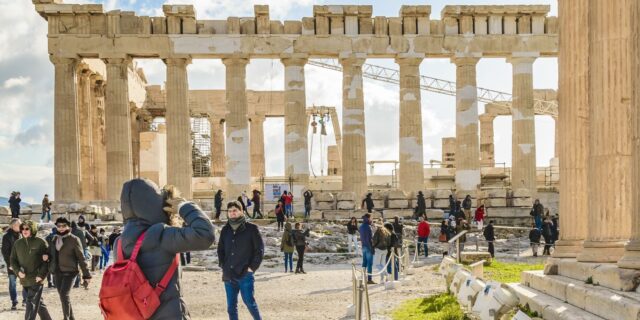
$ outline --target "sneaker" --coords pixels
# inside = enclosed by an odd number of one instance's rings
[[[17,302],[13,302],[11,308],[11,310],[17,310],[17,304],[18,304]]]
[[[371,285],[375,285],[377,283],[373,282],[375,281],[369,280],[368,279],[367,284]]]
[[[301,270],[300,273],[305,274],[307,273],[303,270]]]

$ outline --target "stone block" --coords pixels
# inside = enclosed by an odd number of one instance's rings
[[[165,17],[152,17],[151,20],[152,30],[152,34],[166,34],[167,32],[166,19]]]
[[[270,30],[271,34],[283,34],[284,32],[284,26],[282,22],[280,21],[271,21],[270,24]]]
[[[500,15],[491,15],[488,20],[489,22],[488,31],[489,29],[489,34],[502,34],[502,16]]]
[[[507,35],[512,35],[517,33],[517,27],[516,16],[514,15],[507,15],[503,17],[503,33]]]
[[[417,34],[417,20],[415,16],[410,16],[408,17],[404,17],[403,20],[403,34],[406,34],[413,35]]]
[[[449,35],[455,35],[459,34],[458,20],[454,17],[444,17],[443,20],[444,30],[444,34]]]
[[[391,17],[387,19],[388,23],[389,36],[401,36],[402,34],[402,18]]]
[[[442,21],[440,20],[431,20],[430,23],[430,34],[433,35],[443,35],[444,33],[444,26]]]
[[[514,190],[513,191],[513,197],[516,198],[529,198],[531,197],[531,193],[528,189],[524,188],[519,188]]]
[[[592,277],[594,284],[621,291],[635,291],[640,281],[640,270],[628,269],[619,268],[616,264],[603,263],[595,269]]]
[[[428,16],[426,17],[417,17],[417,29],[418,35],[429,35],[430,33],[430,20]]]
[[[302,34],[302,22],[300,21],[285,21],[284,24],[284,34]]]
[[[490,199],[486,199],[485,204],[486,207],[506,207],[506,198],[488,198]]]
[[[483,260],[485,260],[485,265],[490,265],[492,260],[491,255],[487,252],[469,252],[463,251],[462,253],[461,251],[460,259],[463,264],[469,264],[477,262]]]
[[[383,200],[373,200],[374,208],[384,208],[385,206],[385,201]]]
[[[195,17],[183,17],[182,20],[182,33],[185,34],[196,34],[197,32],[196,21]]]
[[[407,195],[404,191],[398,190],[392,190],[388,192],[387,197],[390,200],[404,200],[408,199]]]
[[[335,210],[336,208],[336,203],[332,201],[331,202],[317,201],[316,204],[316,208],[320,210]]]
[[[310,215],[310,219],[315,220],[319,220],[323,219],[323,212],[318,210],[311,210]]]
[[[361,17],[358,19],[359,27],[359,34],[373,34],[374,32],[374,23],[372,18],[370,17]]]
[[[391,199],[389,200],[388,201],[388,208],[393,209],[401,209],[408,208],[409,206],[409,201],[405,199]]]
[[[256,33],[256,27],[254,18],[240,18],[240,24],[241,34],[252,35]]]
[[[451,190],[445,189],[437,189],[439,190],[434,190],[434,198],[437,199],[448,199],[449,196],[452,195]],[[447,204],[448,206],[448,201]]]
[[[387,18],[383,16],[378,16],[374,18],[373,22],[374,34],[377,36],[388,36]]]
[[[531,207],[533,203],[531,198],[513,198],[512,201],[513,206],[516,207]]]
[[[240,22],[240,18],[236,17],[228,17],[227,20],[227,29],[226,33],[229,34],[239,34],[241,33]]]
[[[64,203],[58,203],[54,202],[52,206],[52,211],[56,213],[65,213],[69,211],[69,205]]]
[[[356,206],[354,201],[348,200],[344,201],[340,201],[340,199],[337,203],[337,209],[340,210],[354,210]]]
[[[319,35],[328,35],[330,31],[329,28],[329,18],[325,16],[316,16],[315,19],[315,33]]]
[[[73,203],[69,205],[69,211],[72,212],[84,212],[85,206],[84,204],[78,203]]]
[[[383,215],[385,219],[391,219],[396,216],[400,217],[401,218],[408,219],[412,218],[413,214],[413,210],[411,209],[404,209],[406,210],[398,209],[385,209],[387,210],[383,210]],[[375,211],[372,215],[377,218]]]
[[[332,210],[328,211],[324,211],[323,214],[323,218],[326,220],[340,220],[349,219],[350,217],[350,212],[345,210]]]
[[[302,35],[314,35],[315,33],[315,19],[311,17],[303,17],[301,22],[302,26],[302,27],[301,31]]]
[[[430,219],[443,219],[444,217],[445,211],[440,209],[427,209],[426,212],[427,218]]]
[[[435,201],[434,199],[433,206],[435,208],[449,208],[449,203],[448,199],[436,199]]]
[[[33,213],[31,207],[29,206],[22,206],[20,209],[20,214],[29,214]]]
[[[492,198],[506,198],[507,196],[507,189],[503,188],[496,188],[494,189],[489,189],[485,190],[487,197]]]
[[[358,200],[355,193],[353,192],[340,192],[338,193],[337,193],[336,197],[338,201],[352,201],[354,202]]]
[[[9,207],[7,206],[0,206],[0,216],[11,216],[11,211]]]
[[[518,18],[517,23],[517,30],[518,34],[531,34],[531,16],[527,15],[523,15]]]
[[[335,35],[345,34],[345,25],[344,16],[330,16],[330,34]]]

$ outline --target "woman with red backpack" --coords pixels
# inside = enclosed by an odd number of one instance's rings
[[[104,275],[100,295],[100,305],[106,320],[117,319],[189,319],[189,313],[181,296],[178,274],[176,270],[178,262],[177,255],[182,252],[202,250],[208,249],[215,241],[214,228],[209,219],[198,206],[181,198],[174,187],[166,187],[161,191],[151,180],[141,179],[134,179],[124,183],[121,195],[121,204],[123,217],[125,221],[124,230],[114,245],[117,255],[117,261],[108,268]],[[130,287],[132,292],[124,292],[121,287]],[[126,286],[122,281],[133,281]],[[140,281],[140,272],[146,279]]]

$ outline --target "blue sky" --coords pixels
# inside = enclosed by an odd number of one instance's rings
[[[4,44],[0,49],[0,123],[0,195],[7,195],[13,190],[21,190],[25,199],[33,202],[45,193],[53,193],[53,68],[47,56],[46,22],[35,11],[30,1],[0,0],[0,43]],[[557,15],[557,1],[544,0],[528,1],[493,0],[488,1],[353,1],[274,0],[270,1],[240,0],[177,0],[168,2],[173,4],[184,3],[195,5],[198,19],[225,19],[229,16],[253,16],[253,4],[269,4],[271,19],[295,20],[312,15],[312,5],[317,4],[372,4],[374,16],[397,16],[401,4],[431,4],[432,10],[431,19],[439,19],[444,4],[551,4],[551,15]],[[364,86],[368,160],[392,160],[398,158],[398,86],[365,79]],[[429,92],[422,92],[422,102],[425,161],[441,158],[441,137],[455,136],[455,98]],[[340,114],[341,94],[341,73],[307,65],[306,69],[307,104],[337,106]],[[279,60],[253,60],[248,67],[247,88],[257,90],[283,90],[283,68]],[[482,59],[477,67],[477,84],[482,87],[511,92],[511,66],[503,59]],[[219,60],[195,60],[189,67],[189,81],[191,89],[224,89],[224,67]],[[267,175],[279,175],[284,172],[283,119],[268,119],[265,125],[265,138],[267,142]],[[554,122],[550,117],[536,117],[537,164],[544,167],[553,156]],[[494,120],[496,161],[511,164],[511,119],[506,116]],[[167,1],[119,0],[83,1],[103,4],[106,10],[116,9],[137,11],[141,15],[162,15],[161,6]],[[555,57],[536,60],[534,67],[534,87],[557,89],[557,63]],[[421,66],[421,74],[455,81],[455,66],[447,59],[425,59]],[[159,60],[135,60],[144,69],[150,84],[163,84],[165,79],[165,67]],[[316,173],[320,172],[319,136],[313,136],[315,152],[310,156]],[[369,63],[398,68],[392,60],[371,59]],[[391,167],[378,166],[376,173],[390,173]],[[324,145],[333,143],[333,137],[330,129],[330,135],[325,138]],[[480,104],[480,114],[484,106]]]

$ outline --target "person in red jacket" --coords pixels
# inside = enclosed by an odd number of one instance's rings
[[[485,212],[485,207],[483,203],[481,206],[476,209],[475,214],[474,220],[476,221],[478,230],[482,230],[483,228],[483,224],[485,217],[486,213]]]
[[[425,221],[424,217],[420,216],[418,225],[417,229],[418,237],[418,246],[417,244],[418,256],[420,253],[421,244],[422,244],[424,251],[425,257],[428,257],[428,248],[427,244],[430,233],[430,227],[429,222]]]

